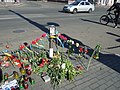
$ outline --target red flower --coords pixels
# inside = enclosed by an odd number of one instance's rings
[[[38,42],[40,39],[41,38],[36,38],[36,42]]]
[[[42,59],[42,64],[45,64],[46,62],[46,60],[44,59]]]
[[[36,44],[37,43],[35,39],[34,41],[33,39],[32,44]]]
[[[16,59],[15,62],[20,63],[21,63],[19,59]]]
[[[67,39],[68,38],[64,37],[64,40],[67,41]]]
[[[40,66],[38,67],[43,67],[45,65],[42,63],[38,65]]]
[[[24,45],[20,45],[19,49],[20,47],[20,50],[22,50],[26,47]]]
[[[59,35],[59,38],[63,39],[65,37],[63,35]]]
[[[43,38],[47,36],[45,33],[43,34],[42,35]]]
[[[83,52],[83,48],[81,46],[79,49],[80,52]]]
[[[11,55],[10,57],[12,60],[16,58],[14,55]]]
[[[79,70],[83,70],[85,69],[81,66],[77,66],[77,67]]]
[[[85,50],[85,53],[88,53],[88,50]]]

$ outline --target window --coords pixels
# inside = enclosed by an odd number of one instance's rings
[[[89,5],[89,3],[87,2],[85,2],[85,5]]]
[[[84,5],[84,2],[83,2],[79,5]]]

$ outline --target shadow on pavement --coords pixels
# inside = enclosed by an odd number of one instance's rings
[[[100,59],[98,61],[109,67],[114,70],[120,73],[120,56],[118,56],[114,54],[104,54],[100,53]]]
[[[83,19],[81,18],[82,21],[92,22],[93,23],[102,25],[104,24],[99,23],[101,22],[92,21],[94,20]],[[103,25],[105,26],[112,27],[114,26],[107,25]]]
[[[120,37],[120,35],[115,34],[110,32],[105,32],[108,34],[113,36]],[[108,49],[120,48],[120,45],[116,46],[105,48]],[[115,40],[118,42],[120,42],[120,38]]]
[[[11,12],[15,14],[29,22],[31,24],[42,30],[43,32],[48,33],[49,33],[49,30],[44,26],[46,25],[43,25],[31,20],[28,18],[27,18],[24,16],[12,10],[8,10]],[[51,22],[46,23],[49,25],[52,25],[59,26],[59,24]]]

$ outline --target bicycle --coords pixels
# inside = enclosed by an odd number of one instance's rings
[[[115,17],[115,14],[114,14],[109,11],[108,12],[106,15],[102,15],[99,20],[101,24],[106,25],[111,22],[114,23],[115,21],[114,22],[115,18],[113,18],[113,14]]]

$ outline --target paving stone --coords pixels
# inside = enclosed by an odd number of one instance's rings
[[[114,77],[118,76],[118,74],[116,73],[118,72],[114,73],[109,76]]]
[[[88,82],[84,82],[86,83],[83,83],[77,86],[80,86],[81,88],[90,87],[88,86],[92,83]]]
[[[83,75],[79,75],[75,77],[75,80],[79,80],[83,78]]]
[[[115,83],[111,80],[107,81],[106,84],[108,86],[110,86]]]
[[[84,83],[83,79],[82,79],[75,81],[74,84],[77,85]]]
[[[84,87],[86,88],[80,89],[83,90],[93,90],[89,87]]]
[[[67,90],[63,87],[61,88],[57,89],[59,90]]]
[[[116,77],[113,77],[111,80],[114,82],[116,82],[120,80],[120,78]]]
[[[74,83],[72,83],[65,86],[65,88],[66,90],[70,90],[71,88],[75,87]]]
[[[105,90],[118,90],[118,88],[116,88],[116,87],[112,85],[112,86],[109,87]]]
[[[91,89],[94,89],[98,87],[99,85],[97,82],[92,84],[89,86]]]
[[[103,79],[100,80],[97,82],[100,86],[101,85],[105,83],[107,82]]]
[[[98,81],[98,79],[96,78],[94,78],[88,81],[91,83],[91,84],[99,82]]]
[[[84,88],[79,85],[75,87],[74,86],[73,90],[82,90]]]
[[[116,70],[111,69],[109,71],[111,74],[116,72],[114,71]]]
[[[118,87],[116,88],[120,87],[120,81],[119,81],[115,83],[114,82],[114,86]]]
[[[108,81],[112,79],[112,77],[110,76],[108,76],[103,79],[107,81]]]
[[[108,86],[104,84],[98,87],[99,89],[100,90],[105,90]]]
[[[106,72],[104,72],[104,73],[96,77],[99,79],[102,79],[110,74]]]

